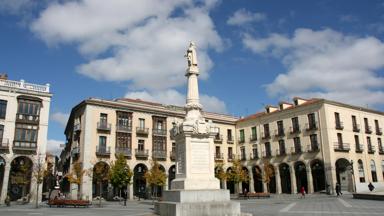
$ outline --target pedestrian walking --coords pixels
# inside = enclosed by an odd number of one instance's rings
[[[372,192],[374,189],[375,188],[373,184],[370,182],[368,185],[369,190]]]
[[[123,192],[124,206],[126,206],[127,198],[127,192],[125,188]]]
[[[248,193],[246,188],[244,188],[243,192],[245,199],[248,199]]]
[[[304,186],[303,186],[300,188],[301,198],[305,198],[305,194],[306,192]]]
[[[337,196],[342,195],[341,191],[341,187],[339,183],[337,181],[335,188],[337,195]]]

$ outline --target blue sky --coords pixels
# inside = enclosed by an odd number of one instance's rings
[[[65,140],[63,133],[66,119],[72,107],[88,97],[95,97],[109,99],[124,97],[139,98],[170,104],[183,105],[185,96],[185,80],[184,73],[186,62],[183,56],[190,40],[197,43],[199,64],[201,71],[200,91],[203,105],[208,110],[242,116],[261,110],[266,104],[276,104],[281,100],[290,100],[293,96],[326,98],[380,110],[384,110],[384,0],[357,1],[353,0],[326,1],[228,0],[145,0],[139,1],[117,0],[0,0],[0,71],[8,73],[10,79],[42,84],[50,83],[53,94],[49,132],[49,149],[54,150]]]

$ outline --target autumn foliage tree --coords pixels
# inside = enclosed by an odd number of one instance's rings
[[[147,182],[147,184],[149,184],[153,190],[151,191],[152,193],[152,197],[157,197],[158,191],[157,192],[158,187],[162,187],[166,184],[166,180],[167,176],[165,172],[164,171],[160,169],[160,164],[155,160],[154,159],[151,163],[151,169],[148,170],[144,175],[145,178]]]
[[[223,163],[218,163],[216,164],[215,173],[215,177],[220,180],[221,185],[227,178],[227,174],[224,170]]]
[[[117,157],[116,161],[115,161],[111,163],[110,176],[110,181],[111,183],[114,187],[119,189],[120,193],[122,189],[127,187],[131,182],[131,178],[132,180],[133,173],[129,167],[125,158],[123,154],[118,154]]]
[[[260,173],[260,172],[257,168],[256,171],[259,175],[260,176],[262,176],[262,179],[261,179],[265,184],[266,182],[267,187],[267,191],[270,192],[270,183],[274,177],[275,176],[275,172],[273,167],[274,166],[270,164],[268,160],[264,160],[263,163],[263,173]]]
[[[84,175],[87,172],[83,167],[82,163],[78,161],[76,161],[72,166],[71,172],[66,175],[66,178],[67,176],[69,182],[77,185],[78,189],[77,199],[81,199],[80,190],[81,183],[83,179]]]
[[[249,177],[248,172],[246,172],[243,168],[239,159],[235,159],[232,163],[232,167],[231,170],[227,175],[228,180],[235,183],[235,192],[239,192],[239,183],[242,182],[249,182]]]
[[[98,161],[100,162],[96,163],[92,171],[92,176],[93,180],[99,187],[99,206],[101,206],[102,195],[103,191],[103,183],[108,182],[108,181],[110,177],[109,170],[109,166],[107,163]],[[91,173],[90,171],[89,173]]]

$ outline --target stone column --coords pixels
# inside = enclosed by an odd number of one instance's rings
[[[297,185],[295,171],[294,165],[293,162],[290,166],[290,170],[291,182],[291,190],[292,194],[296,194],[297,192]]]
[[[11,166],[10,163],[6,163],[4,168],[4,172],[3,183],[1,193],[1,198],[0,203],[4,203],[4,201],[7,195],[8,190],[8,186],[10,170]]]
[[[128,190],[129,198],[127,199],[132,200],[133,200],[133,196],[134,198],[133,193],[133,183],[129,185],[128,186]]]
[[[313,185],[313,180],[312,173],[310,165],[310,163],[306,164],[307,182],[308,188],[307,194],[308,193],[312,193],[314,192]]]
[[[247,170],[251,170],[251,172],[249,174],[249,190],[251,191],[248,191],[253,193],[255,192],[254,185],[254,181],[252,172],[252,168],[252,167],[249,169]]]
[[[223,189],[227,189],[227,181],[225,179],[223,182]]]
[[[163,187],[163,191],[164,191],[168,190],[168,186],[169,178],[167,174],[165,184]]]
[[[276,192],[277,194],[281,194],[282,193],[281,180],[280,176],[279,167],[277,166],[274,167],[275,171],[276,187]]]

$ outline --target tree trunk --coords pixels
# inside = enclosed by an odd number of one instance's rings
[[[102,181],[98,184],[100,185],[99,190],[99,207],[101,207],[102,193]]]
[[[36,198],[35,207],[38,208],[39,206],[38,207],[39,193],[39,183],[37,183],[37,189]]]

